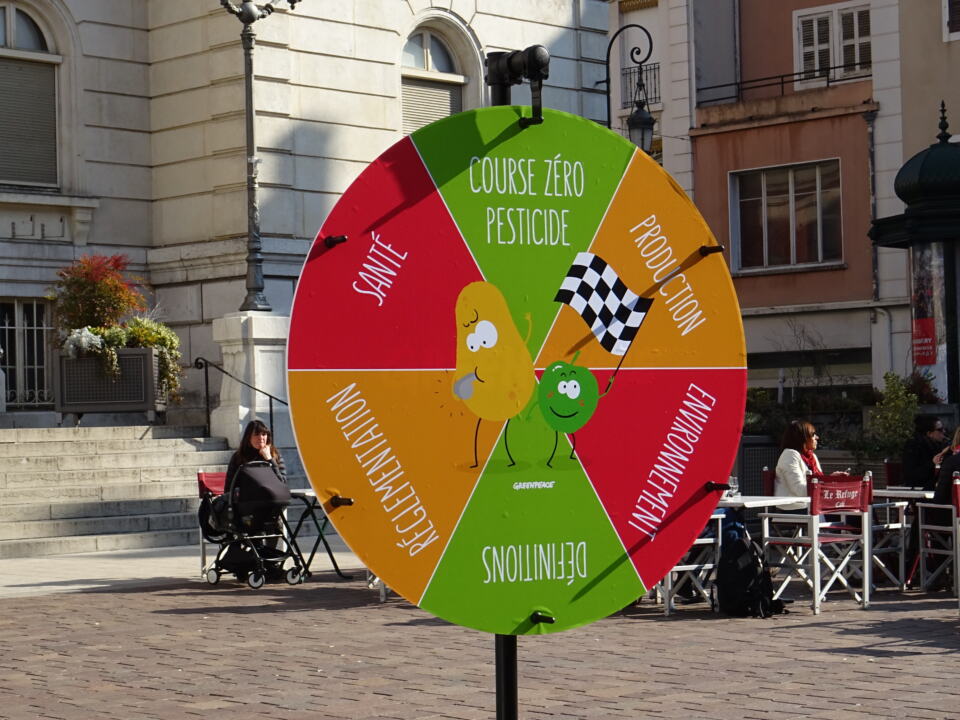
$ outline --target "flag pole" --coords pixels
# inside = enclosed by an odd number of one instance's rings
[[[638,296],[640,298],[651,299],[651,296],[679,274],[689,269],[707,256],[724,251],[724,246],[718,245],[704,245],[695,250],[681,263],[663,278]],[[636,338],[640,329],[631,340],[621,357],[613,373],[608,381],[604,394],[611,389],[613,382]],[[592,331],[566,351],[568,356],[581,349],[595,337]]]

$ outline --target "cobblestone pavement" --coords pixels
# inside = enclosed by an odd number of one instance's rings
[[[447,624],[392,596],[385,604],[360,578],[346,582],[324,573],[299,586],[269,585],[257,592],[226,580],[216,587],[184,580],[40,596],[0,598],[0,717],[12,720],[174,719],[200,717],[315,720],[381,718],[405,720],[494,718],[495,711],[493,636]],[[806,606],[774,619],[728,619],[689,606],[667,619],[649,601],[584,628],[550,636],[519,638],[520,717],[527,720],[605,718],[960,718],[960,620],[955,599],[945,595],[880,593],[872,610],[862,612],[849,598],[833,598],[818,618]]]

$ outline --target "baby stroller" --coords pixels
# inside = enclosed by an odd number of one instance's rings
[[[269,579],[284,579],[291,585],[303,582],[306,565],[283,512],[291,501],[290,490],[268,461],[254,461],[240,466],[226,484],[222,495],[214,495],[210,490],[203,490],[198,515],[201,531],[206,541],[221,545],[216,557],[203,572],[208,584],[217,584],[223,574],[231,573],[254,589],[260,588]]]

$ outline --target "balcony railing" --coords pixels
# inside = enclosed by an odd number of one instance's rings
[[[813,71],[804,71],[788,74],[773,75],[765,77],[701,87],[697,88],[697,104],[718,103],[733,101],[738,102],[750,99],[757,99],[784,95],[807,87],[795,88],[795,84],[800,83],[809,84],[809,87],[819,87],[869,78],[871,74],[871,64],[847,64],[833,66]],[[765,91],[756,94],[754,98],[745,97],[745,94],[761,90]]]
[[[646,92],[648,105],[661,102],[660,79],[660,63],[649,63],[641,66],[635,66],[623,69],[621,75],[621,86],[622,108],[632,107],[638,80],[638,73],[642,71],[642,77]]]

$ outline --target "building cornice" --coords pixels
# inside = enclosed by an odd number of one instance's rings
[[[771,306],[749,307],[741,307],[741,313],[742,317],[757,316],[773,316],[817,312],[836,312],[904,307],[909,307],[911,300],[907,297],[899,297],[876,300],[862,300]]]
[[[879,110],[879,104],[873,100],[858,105],[821,109],[814,109],[763,118],[748,119],[720,124],[708,125],[692,128],[689,133],[691,137],[698,137],[730,132],[796,123],[865,113]]]
[[[658,4],[658,0],[619,0],[619,9],[621,13],[626,13],[635,10],[656,7]]]

